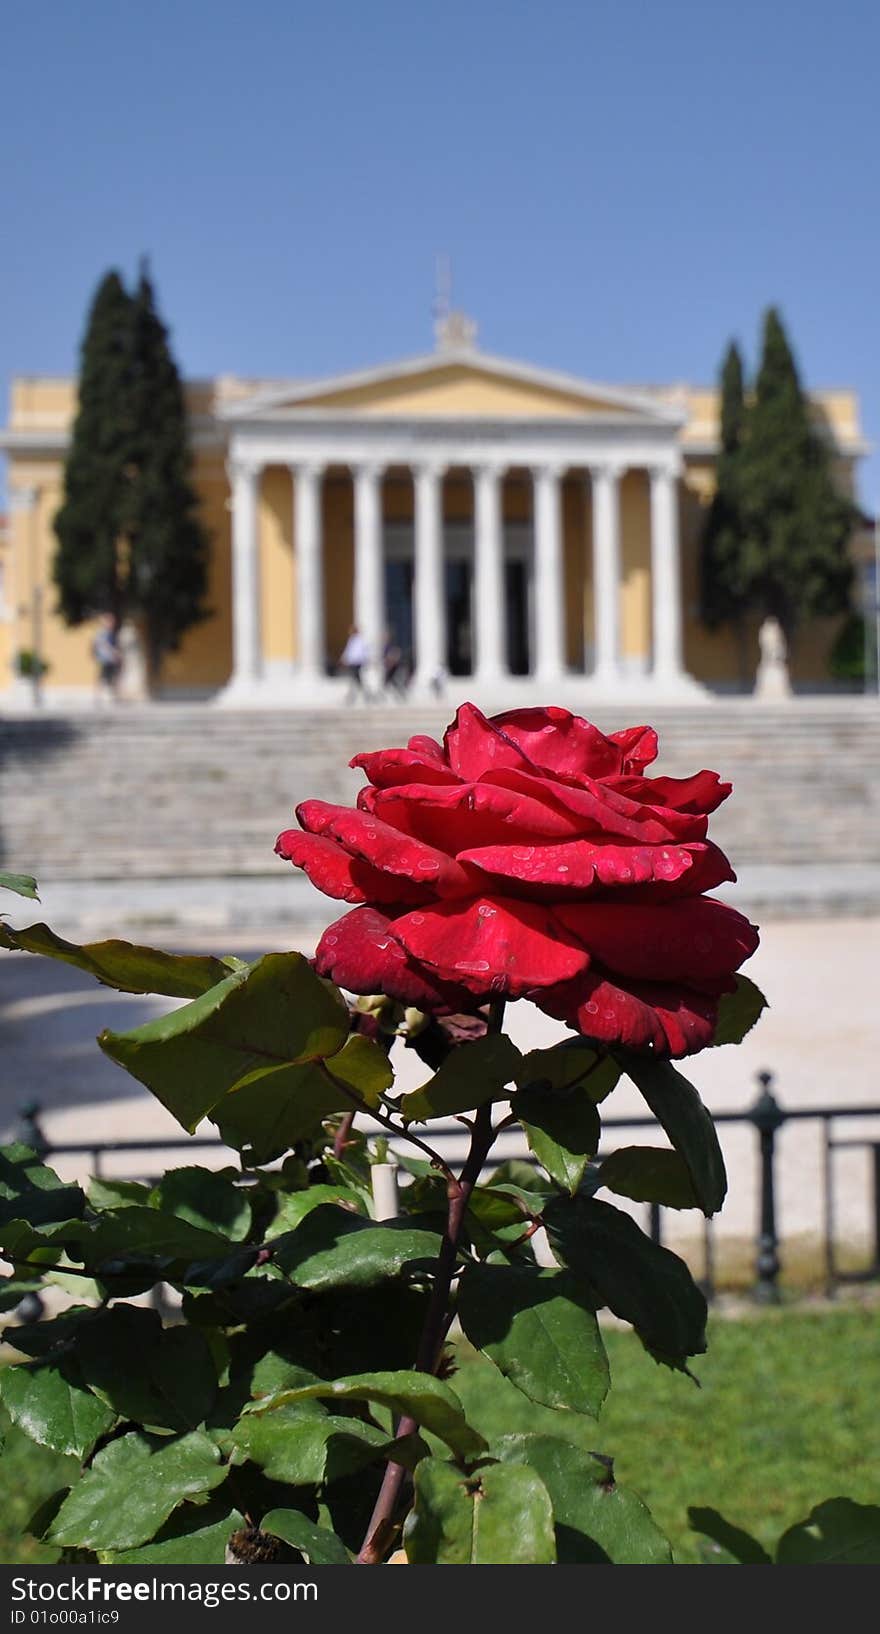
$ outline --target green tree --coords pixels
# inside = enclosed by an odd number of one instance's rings
[[[779,314],[772,308],[765,314],[760,368],[751,398],[743,392],[742,366],[734,346],[727,351],[722,378],[722,424],[717,493],[709,512],[702,542],[701,603],[703,620],[711,627],[729,623],[739,631],[744,655],[747,615],[777,617],[790,644],[804,619],[848,612],[853,571],[847,548],[858,515],[855,506],[836,486],[828,444],[814,422]]]
[[[136,474],[130,486],[126,532],[130,543],[129,599],[142,620],[149,672],[156,677],[165,653],[176,649],[185,630],[206,616],[208,540],[197,516],[197,498],[192,482],[184,394],[166,330],[157,311],[153,288],[144,268],[132,304],[132,408],[133,462]]]
[[[58,545],[54,568],[63,617],[74,626],[99,613],[110,613],[118,626],[129,617],[141,627],[151,680],[157,679],[165,654],[177,647],[184,632],[205,615],[208,540],[198,520],[192,482],[183,389],[145,268],[132,295],[115,271],[108,274],[99,287],[89,317],[83,346],[78,411],[65,472],[64,500],[55,522]]]
[[[743,553],[743,526],[739,492],[740,468],[746,421],[745,383],[741,354],[733,341],[725,354],[721,375],[720,448],[717,464],[717,484],[701,540],[700,575],[701,615],[708,628],[715,629],[726,623],[732,624],[739,636],[741,679],[747,680],[746,617],[748,606],[748,587],[745,579]]]
[[[761,360],[741,463],[741,495],[745,536],[745,573],[753,606],[760,616],[776,616],[790,640],[804,617],[836,615],[848,611],[853,568],[846,552],[856,517],[855,508],[834,484],[829,449],[814,424],[799,379],[797,368],[778,312],[772,308],[765,314]]]
[[[124,616],[126,604],[126,574],[120,543],[125,528],[132,447],[131,402],[131,301],[117,272],[111,271],[102,279],[92,303],[82,347],[78,407],[65,469],[63,504],[54,521],[58,545],[53,568],[62,614],[68,624],[76,625],[99,613],[111,613],[118,625]]]

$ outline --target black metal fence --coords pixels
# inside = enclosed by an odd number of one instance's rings
[[[822,1185],[819,1197],[824,1286],[830,1295],[843,1283],[880,1279],[880,1105],[846,1105],[799,1108],[783,1107],[772,1091],[773,1074],[757,1073],[759,1093],[754,1103],[744,1111],[712,1113],[718,1126],[740,1125],[753,1128],[758,1169],[758,1209],[754,1227],[752,1257],[754,1276],[751,1290],[757,1300],[772,1304],[780,1298],[780,1277],[783,1267],[783,1223],[780,1218],[776,1165],[780,1132],[789,1124],[811,1121],[820,1125]],[[117,1154],[143,1154],[143,1178],[150,1177],[156,1166],[145,1160],[170,1151],[225,1150],[217,1137],[197,1136],[163,1140],[139,1139],[53,1143],[42,1127],[40,1106],[33,1104],[22,1108],[19,1137],[44,1157],[87,1156],[91,1174],[106,1177],[111,1171],[107,1163]],[[835,1152],[860,1148],[869,1155],[871,1240],[869,1260],[857,1270],[840,1267],[836,1238],[837,1200],[834,1163]],[[699,1281],[710,1301],[716,1293],[716,1233],[713,1221],[703,1221],[703,1273]],[[603,1119],[603,1155],[613,1148],[614,1131],[656,1128],[656,1120],[647,1115]],[[663,1243],[665,1209],[652,1203],[648,1208],[648,1229],[654,1242]],[[836,1133],[841,1121],[877,1119],[878,1130],[856,1135]],[[461,1135],[451,1128],[435,1132],[434,1143],[443,1156],[461,1142]],[[605,1137],[612,1137],[606,1150]]]

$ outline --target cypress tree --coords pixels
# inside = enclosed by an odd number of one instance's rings
[[[155,678],[165,654],[177,648],[185,631],[208,614],[203,604],[207,586],[208,539],[197,517],[197,497],[192,483],[184,391],[169,345],[167,331],[158,314],[151,282],[144,267],[132,305],[132,420],[135,476],[130,486],[126,530],[130,545],[130,603],[137,611],[143,627],[149,672]]]
[[[829,448],[813,424],[784,328],[775,308],[765,314],[761,362],[739,462],[739,492],[743,531],[743,573],[750,603],[759,616],[776,616],[790,642],[804,617],[837,615],[848,610],[852,573],[847,547],[856,518],[855,507],[834,485]]]
[[[81,356],[78,408],[64,474],[64,500],[54,524],[59,546],[52,567],[62,616],[74,626],[99,613],[111,613],[118,625],[125,613],[126,573],[118,544],[125,524],[132,445],[131,430],[131,301],[117,272],[111,271],[101,281],[91,306]]]
[[[184,631],[206,614],[202,605],[207,581],[207,539],[199,523],[191,477],[184,393],[145,268],[133,296],[114,270],[103,278],[91,307],[82,349],[78,408],[65,470],[63,503],[54,521],[58,545],[53,568],[61,612],[68,624],[77,625],[100,613],[111,613],[117,628],[127,618],[141,626],[151,679],[156,680],[164,655],[178,646]]]
[[[713,630],[728,622],[733,625],[739,637],[742,678],[746,680],[745,617],[748,606],[748,586],[745,578],[743,558],[743,526],[739,494],[740,468],[746,421],[746,409],[743,364],[738,347],[731,341],[724,359],[721,373],[720,446],[716,470],[716,490],[711,502],[701,540],[700,565],[700,602],[703,621]]]

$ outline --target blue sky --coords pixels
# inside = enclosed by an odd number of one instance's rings
[[[610,382],[714,379],[724,343],[735,335],[753,360],[762,309],[779,303],[809,385],[851,385],[860,392],[867,436],[880,441],[880,356],[877,72],[880,14],[874,0],[739,0],[738,4],[611,0],[535,3],[302,0],[49,0],[5,10],[3,249],[0,255],[0,375],[72,372],[91,290],[110,264],[133,276],[139,254],[147,252],[181,367],[189,374],[319,375],[430,349],[435,256],[452,256],[455,300],[477,318],[485,349]],[[880,456],[863,467],[862,500],[880,509]]]

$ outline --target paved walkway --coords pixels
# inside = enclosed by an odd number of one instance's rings
[[[41,903],[38,914],[60,931],[71,936],[137,935],[143,939],[169,931],[198,937],[229,930],[274,938],[292,926],[319,928],[338,914],[338,907],[313,889],[302,875],[279,862],[277,871],[265,876],[188,879],[57,881],[44,877],[40,882]],[[719,888],[717,893],[757,919],[880,915],[880,864],[840,862],[833,865],[753,865],[740,868],[737,884]],[[17,903],[18,918],[11,914],[15,923],[24,923]]]
[[[880,1105],[880,1007],[877,1002],[880,905],[860,901],[861,914],[816,918],[829,885],[800,879],[801,918],[761,912],[762,944],[748,968],[767,995],[771,1007],[741,1047],[706,1051],[685,1067],[713,1111],[746,1109],[756,1097],[755,1073],[772,1068],[778,1097],[787,1106]],[[32,1098],[46,1106],[46,1127],[55,1141],[136,1137],[164,1138],[180,1132],[161,1106],[101,1054],[93,1040],[102,1027],[128,1028],[169,1007],[168,1001],[114,994],[67,967],[22,955],[0,954],[0,1128],[8,1134],[23,1103]],[[57,930],[72,937],[124,932],[161,943],[255,956],[271,947],[313,949],[317,926],[333,908],[290,875],[277,880],[250,881],[156,886],[47,886],[39,912],[16,900],[12,923],[23,924],[44,915]],[[821,1231],[821,1154],[818,1123],[788,1125],[779,1139],[780,1218],[786,1237]],[[731,1128],[722,1135],[733,1185],[718,1227],[723,1235],[752,1239],[757,1206],[755,1134],[750,1128]],[[866,1240],[871,1225],[868,1155],[862,1149],[837,1155],[840,1235],[852,1240]],[[511,1031],[519,1044],[530,1047],[553,1041],[561,1029],[530,1006],[520,1003],[509,1010]],[[622,1083],[607,1107],[608,1115],[637,1114],[642,1107],[636,1090]],[[753,888],[783,891],[785,870],[768,870],[763,882],[744,878],[736,902],[744,907]],[[413,1052],[400,1052],[400,1087],[415,1087],[426,1074]],[[671,1239],[693,1238],[699,1230],[693,1216],[669,1217]],[[880,1137],[880,1116],[838,1131]],[[66,1174],[81,1166],[67,1158],[57,1162]],[[646,1130],[622,1137],[623,1141],[652,1139]]]

